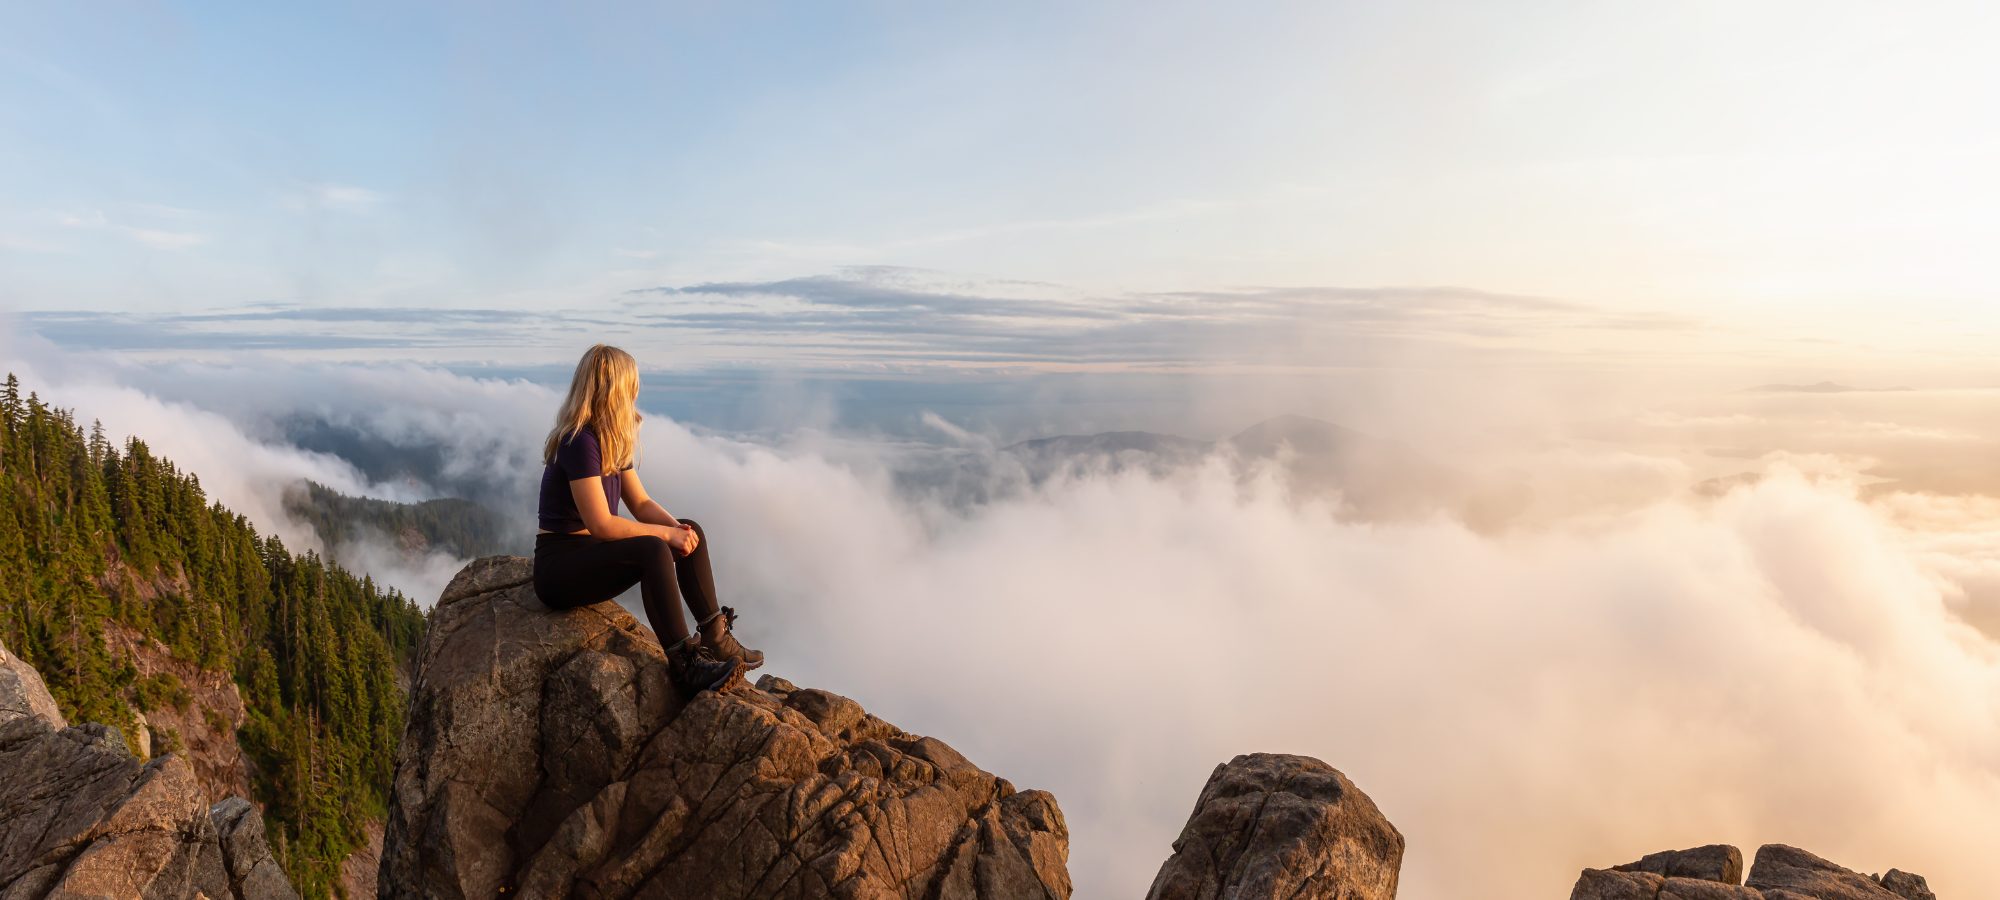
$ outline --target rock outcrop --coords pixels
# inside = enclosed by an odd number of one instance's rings
[[[1716,844],[1684,850],[1666,851],[1650,854],[1635,862],[1613,867],[1615,871],[1651,873],[1670,878],[1683,878],[1730,884],[1741,884],[1743,879],[1743,861],[1741,852],[1735,846]]]
[[[484,897],[517,892],[526,896],[765,898],[794,897],[1067,898],[1067,830],[1053,796],[1017,790],[935,739],[906,733],[835,693],[799,687],[769,676],[684,700],[669,685],[663,656],[652,634],[613,603],[552,613],[533,594],[528,559],[495,556],[472,563],[448,586],[433,612],[421,652],[397,765],[379,877],[383,897]]]
[[[262,844],[260,816],[246,815],[258,824],[256,841],[235,839],[247,817],[239,810],[224,824],[204,801],[199,780],[182,755],[168,753],[145,763],[133,757],[118,730],[97,723],[66,727],[38,675],[0,649],[0,732],[0,829],[0,898],[80,897],[209,898],[213,900],[296,897]],[[232,875],[261,869],[269,874],[255,883]]]
[[[1324,898],[1328,900],[1391,900],[1396,893],[1405,840],[1369,798],[1341,773],[1315,758],[1254,753],[1238,757],[1214,771],[1200,795],[1195,810],[1149,889],[1148,900],[1255,900],[1259,898]]]
[[[10,654],[4,645],[0,645],[0,722],[16,719],[29,718],[39,720],[53,730],[67,728],[67,722],[38,672],[24,661]]]
[[[1603,870],[1585,869],[1572,891],[1572,900],[1900,900],[1936,900],[1922,877],[1892,869],[1881,877],[1857,873],[1797,848],[1777,843],[1759,848],[1746,881],[1742,879],[1742,855],[1734,846],[1717,845],[1651,854],[1638,861]]]
[[[237,685],[228,672],[204,669],[195,664],[175,658],[164,644],[120,623],[104,622],[105,643],[114,658],[130,664],[140,679],[170,674],[186,693],[186,706],[164,704],[137,717],[151,730],[155,750],[163,745],[177,749],[193,768],[207,798],[216,803],[232,796],[250,796],[250,767],[236,736],[249,717]],[[150,757],[152,752],[142,752],[142,757]]]

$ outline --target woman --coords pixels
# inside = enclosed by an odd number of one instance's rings
[[[648,495],[633,464],[640,416],[635,406],[640,378],[632,355],[601,343],[584,353],[546,443],[533,571],[534,588],[545,605],[562,610],[609,600],[639,583],[648,621],[662,642],[676,683],[688,694],[720,687],[739,672],[762,665],[763,653],[742,646],[731,633],[735,610],[717,605],[705,534],[695,521],[677,519]],[[690,634],[680,609],[683,598],[696,617],[697,634]],[[617,515],[621,497],[634,519]]]

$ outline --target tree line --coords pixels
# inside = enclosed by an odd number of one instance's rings
[[[426,621],[412,600],[307,552],[294,555],[275,537],[260,535],[245,517],[207,499],[197,478],[156,455],[137,437],[115,446],[95,421],[86,432],[71,413],[23,393],[13,373],[0,390],[0,633],[9,647],[39,670],[66,717],[115,725],[131,736],[137,711],[162,702],[187,702],[178,685],[138,677],[131,661],[113,656],[104,639],[105,623],[117,621],[162,642],[176,658],[231,675],[242,693],[248,721],[236,734],[252,764],[252,781],[277,855],[303,896],[330,897],[340,861],[361,844],[366,822],[384,817],[406,703],[400,673],[407,673]]]

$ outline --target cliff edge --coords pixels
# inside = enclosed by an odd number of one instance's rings
[[[1067,828],[1052,795],[1022,790],[976,766],[941,741],[904,732],[844,697],[768,676],[684,700],[669,686],[663,654],[652,634],[614,603],[555,613],[535,598],[528,559],[495,556],[472,563],[447,587],[434,610],[418,660],[405,733],[399,747],[379,879],[383,896],[458,898],[518,894],[537,897],[872,898],[1067,898]]]

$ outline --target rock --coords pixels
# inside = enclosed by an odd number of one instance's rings
[[[375,898],[378,894],[378,876],[382,851],[384,831],[381,822],[369,821],[364,828],[364,844],[341,862],[339,881],[342,895],[350,900],[360,900],[364,898]]]
[[[1678,851],[1666,851],[1650,854],[1635,862],[1613,867],[1614,871],[1655,873],[1663,876],[1696,879],[1739,886],[1743,881],[1743,862],[1741,853],[1735,846],[1716,844]]]
[[[0,897],[37,897],[50,895],[184,897],[203,887],[215,888],[216,837],[190,768],[179,756],[170,754],[143,765],[128,752],[122,736],[113,728],[92,724],[52,731],[41,720],[22,718],[0,724],[0,769],[11,776],[0,780]]]
[[[222,900],[294,896],[286,884],[284,893],[240,894],[232,889],[224,845],[193,769],[180,754],[169,753],[144,763],[131,754],[122,735],[114,728],[94,723],[62,728],[38,712],[0,717],[0,813],[0,898],[85,897],[179,898],[201,896]],[[24,666],[7,684],[41,686],[32,669]]]
[[[1573,888],[1571,900],[1656,900],[1666,879],[1657,873],[1591,869],[1585,869]]]
[[[1658,900],[1762,900],[1763,895],[1754,889],[1742,885],[1695,878],[1671,877],[1665,879]]]
[[[1689,850],[1658,852],[1611,870],[1585,869],[1573,890],[1572,900],[1828,900],[1936,900],[1921,877],[1893,869],[1879,879],[1855,873],[1797,848],[1774,844],[1760,848],[1745,886],[1734,883],[1741,870],[1741,852],[1729,845],[1710,845]]]
[[[553,613],[536,600],[526,558],[494,557],[473,562],[448,585],[431,617],[418,661],[381,852],[382,897],[486,897],[505,892],[544,897],[856,897],[1067,898],[1067,830],[1053,796],[1021,790],[977,767],[939,740],[905,733],[846,698],[768,677],[682,700],[668,684],[664,659],[654,636],[613,602]]]
[[[134,740],[138,757],[143,760],[154,757],[152,736],[152,732],[144,713],[133,707],[130,711],[133,718]]]
[[[1217,767],[1203,789],[1192,814],[1147,894],[1154,900],[1195,900],[1199,898],[1324,898],[1342,900],[1389,900],[1395,896],[1405,841],[1372,801],[1341,773],[1319,760],[1300,756],[1251,753]]]
[[[1936,896],[1928,887],[1927,883],[1923,877],[1892,868],[1879,879],[1879,883],[1887,890],[1906,900],[1936,900]]]
[[[217,803],[231,796],[251,796],[250,767],[236,736],[249,719],[239,690],[229,672],[204,669],[192,662],[176,659],[164,644],[118,622],[104,621],[104,643],[114,658],[131,665],[140,679],[171,674],[186,692],[189,701],[184,708],[169,703],[144,712],[144,720],[155,736],[173,733],[184,758],[191,764],[210,804]]]
[[[1895,900],[1898,896],[1867,876],[1852,871],[1797,848],[1780,844],[1769,844],[1758,849],[1746,884],[1763,892],[1767,898],[1812,898],[1816,900]]]
[[[274,858],[268,844],[261,812],[247,800],[233,796],[212,807],[208,813],[218,833],[228,885],[234,896],[250,900],[297,900],[298,896]]]
[[[67,723],[39,674],[35,669],[9,652],[4,644],[0,644],[0,723],[19,718],[33,718],[39,720],[53,731],[67,727]]]

